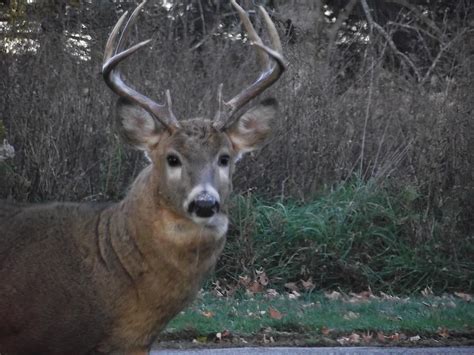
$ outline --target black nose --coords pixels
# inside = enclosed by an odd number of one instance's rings
[[[197,217],[203,218],[207,218],[212,217],[215,213],[219,212],[219,204],[217,200],[211,195],[205,192],[200,194],[189,204],[188,211],[191,214],[195,213]]]

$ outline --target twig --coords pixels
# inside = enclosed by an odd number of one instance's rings
[[[455,42],[456,42],[459,37],[463,35],[466,31],[466,29],[464,29],[464,30],[457,34],[455,38],[454,38],[449,42],[441,46],[440,50],[435,58],[432,63],[430,67],[425,74],[421,81],[421,84],[425,83],[436,66],[441,57],[446,50]]]
[[[365,112],[365,116],[363,132],[362,140],[361,144],[360,165],[360,169],[359,174],[361,178],[362,176],[364,160],[365,147],[367,127],[369,118],[370,116],[370,110],[372,102],[373,89],[374,71],[374,59],[371,55],[370,74],[369,91],[368,95],[366,108]]]
[[[418,8],[414,5],[405,0],[388,0],[386,1],[391,2],[407,8],[411,11],[416,15],[418,19],[426,24],[432,29],[440,36],[442,36],[443,32],[438,28],[434,21],[430,20],[428,17],[424,16]]]
[[[416,32],[422,32],[434,40],[439,42],[440,40],[441,42],[441,38],[437,36],[432,34],[428,31],[422,28],[417,27],[407,24],[392,21],[388,21],[387,24],[387,26],[391,26],[390,25],[404,28],[415,31]]]
[[[419,82],[421,80],[421,76],[417,68],[414,63],[410,59],[410,58],[399,50],[398,49],[389,34],[379,24],[374,21],[370,12],[370,9],[367,4],[366,0],[360,0],[367,19],[370,28],[374,28],[383,35],[383,36],[387,41],[392,50],[401,57],[403,58],[405,62],[409,65],[414,72]]]
[[[369,90],[366,107],[365,114],[363,133],[361,145],[360,161],[360,165],[359,176],[362,177],[363,168],[364,162],[365,144],[366,140],[367,127],[370,114],[370,110],[372,101],[373,88],[374,70],[374,58],[373,53],[370,57],[371,62],[370,63],[370,75]],[[373,26],[369,26],[369,33],[371,39],[373,35]],[[365,0],[361,0],[366,6]]]

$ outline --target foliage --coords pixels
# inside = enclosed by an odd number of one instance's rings
[[[443,235],[446,231],[438,220],[427,218],[419,208],[419,195],[414,186],[407,186],[401,191],[378,185],[372,181],[366,183],[357,178],[327,191],[317,198],[306,203],[291,201],[265,202],[251,195],[236,197],[234,211],[234,229],[230,234],[225,251],[217,270],[217,278],[237,281],[240,275],[254,275],[257,270],[264,270],[274,286],[281,288],[286,282],[312,279],[317,288],[340,288],[348,290],[381,290],[386,292],[411,293],[429,286],[437,290],[462,289],[473,289],[474,267],[471,256],[474,252],[473,246],[464,244],[453,235],[448,238]]]

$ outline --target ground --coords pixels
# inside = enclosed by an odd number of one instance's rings
[[[423,295],[406,297],[391,296],[383,293],[375,295],[370,292],[346,294],[340,292],[310,293],[301,294],[295,291],[279,293],[274,290],[268,290],[258,293],[246,293],[229,297],[223,297],[215,292],[204,292],[193,304],[172,321],[160,338],[157,348],[196,348],[258,346],[403,346],[412,347],[435,346],[474,346],[474,304],[470,295],[464,293],[448,294],[436,296],[427,291]]]

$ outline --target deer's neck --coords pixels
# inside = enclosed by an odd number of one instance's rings
[[[109,243],[124,269],[133,280],[139,278],[145,273],[159,274],[161,278],[166,279],[170,278],[175,279],[177,275],[192,280],[200,281],[204,276],[214,265],[223,247],[225,240],[224,231],[216,231],[197,224],[165,207],[160,198],[158,189],[153,190],[153,186],[158,186],[151,180],[151,176],[146,169],[136,180],[125,199],[114,207],[113,211],[108,217],[110,221],[108,228],[114,228],[104,235],[110,235]]]
[[[115,283],[112,294],[104,295],[109,299],[116,299],[111,303],[114,315],[111,338],[124,339],[128,342],[149,343],[167,323],[174,316],[195,297],[205,276],[213,267],[224,246],[225,236],[198,225],[164,207],[156,193],[147,185],[149,177],[141,173],[124,200],[103,212],[98,223],[99,251],[105,265],[102,281],[108,284]],[[112,346],[106,342],[102,346]]]

